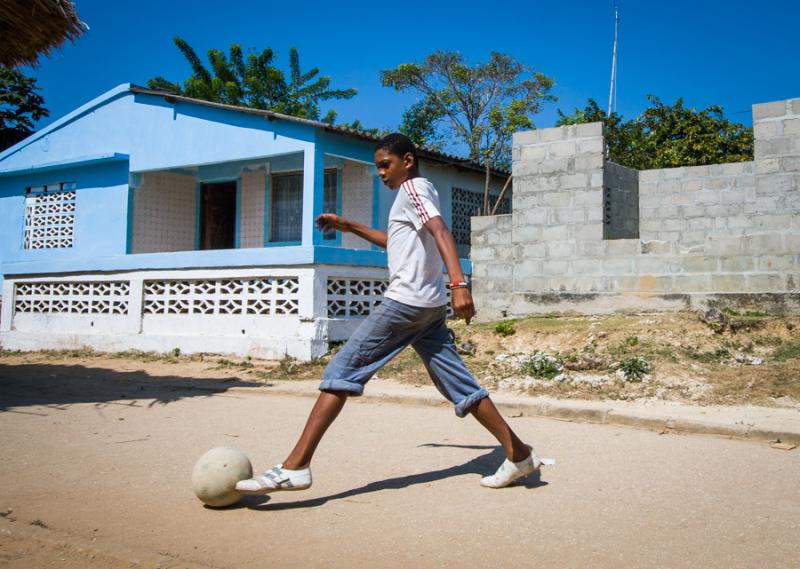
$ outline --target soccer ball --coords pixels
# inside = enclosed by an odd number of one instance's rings
[[[198,460],[193,469],[191,479],[193,492],[205,504],[212,507],[224,507],[235,503],[241,499],[242,494],[235,490],[235,486],[238,481],[252,477],[252,466],[247,456],[240,450],[227,447],[218,447],[208,451]]]

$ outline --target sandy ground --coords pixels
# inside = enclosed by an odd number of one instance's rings
[[[143,374],[42,366],[0,367],[0,566],[12,568],[191,568],[500,567],[797,568],[796,538],[800,529],[800,452],[775,450],[766,444],[699,436],[664,435],[609,426],[570,423],[525,417],[510,418],[513,427],[542,454],[559,460],[539,478],[497,492],[479,487],[479,476],[492,471],[503,458],[488,435],[472,419],[457,420],[450,409],[351,401],[320,447],[314,466],[315,484],[309,491],[249,499],[224,511],[204,508],[190,492],[189,477],[194,461],[209,448],[225,445],[245,449],[259,470],[284,458],[304,422],[312,402],[309,398],[197,390],[168,378],[173,388]]]

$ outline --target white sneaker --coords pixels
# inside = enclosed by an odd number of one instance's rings
[[[508,486],[518,479],[532,474],[540,470],[540,468],[545,462],[536,455],[532,447],[529,446],[531,453],[529,457],[519,462],[513,462],[506,458],[496,472],[492,475],[484,477],[480,480],[480,484],[485,487],[494,488],[500,488]],[[552,463],[549,459],[546,463]]]
[[[279,464],[261,474],[252,478],[239,481],[236,485],[236,490],[244,494],[253,494],[260,495],[282,490],[303,490],[312,486],[312,477],[310,468],[295,470],[284,469],[281,464]]]

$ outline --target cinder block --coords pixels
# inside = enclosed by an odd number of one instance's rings
[[[711,274],[711,289],[715,292],[741,292],[747,290],[746,276],[739,274],[729,274],[725,275],[715,274]]]
[[[588,137],[599,137],[603,135],[603,122],[593,122],[589,123],[578,124],[576,130],[576,136],[581,138]]]
[[[766,255],[758,258],[758,271],[788,271],[795,268],[795,255]]]
[[[537,162],[520,160],[512,163],[512,170],[515,182],[516,183],[525,178],[534,178],[539,176],[542,172],[542,163]]]
[[[751,173],[747,173],[739,176],[735,179],[735,187],[740,188],[749,188],[755,186],[755,176]]]
[[[666,241],[650,240],[652,241],[641,241],[641,252],[644,254],[650,254],[659,255],[672,253],[673,249],[673,244]]]
[[[654,169],[650,170],[643,170],[639,172],[640,189],[644,188],[644,184],[655,184],[660,178],[662,170],[658,169]]]
[[[608,255],[615,256],[623,255],[630,256],[638,255],[641,251],[641,243],[639,239],[613,239],[608,241]]]
[[[574,206],[590,206],[600,208],[603,206],[603,197],[601,189],[592,189],[590,190],[577,190],[572,192],[572,202]],[[641,196],[640,198],[640,205],[641,203]]]
[[[642,274],[659,275],[669,273],[665,255],[643,255],[635,258],[636,273],[642,275]]]
[[[538,143],[539,141],[539,130],[529,130],[527,131],[520,131],[513,133],[512,138],[512,142],[513,146],[520,146]]]
[[[575,168],[580,171],[585,170],[601,169],[604,165],[604,159],[602,154],[594,153],[590,154],[582,154],[575,157]]]
[[[752,105],[753,121],[754,124],[761,120],[769,118],[780,117],[786,115],[788,110],[788,101],[784,100],[772,102]]]
[[[512,232],[512,243],[530,243],[539,241],[541,238],[542,225],[532,225],[525,225],[515,226]]]
[[[667,168],[663,169],[662,179],[681,179],[685,178],[687,174],[685,167],[675,167],[671,168]]]
[[[564,225],[557,225],[555,226],[546,226],[542,228],[542,239],[546,241],[552,241],[565,240],[569,237],[568,230],[568,226]]]
[[[708,229],[714,227],[714,220],[704,217],[697,217],[686,220],[688,221],[688,229],[693,230]]]
[[[523,259],[525,260],[518,260],[514,268],[514,276],[517,277],[540,276],[543,274],[543,260]]]
[[[550,209],[546,207],[532,207],[514,214],[514,226],[528,226],[526,225],[540,226],[546,224]]]
[[[599,259],[577,259],[572,261],[572,273],[575,275],[598,275],[602,274],[602,261]]]
[[[795,254],[800,253],[800,234],[784,234],[785,246],[785,251]]]
[[[549,259],[542,262],[542,272],[544,275],[561,276],[568,274],[569,266],[569,261],[565,260],[551,260]]]
[[[555,128],[538,129],[539,135],[539,140],[542,142],[553,142],[560,141],[565,139],[567,134],[566,127],[553,127]]]
[[[720,270],[722,273],[735,272],[746,272],[753,271],[755,267],[755,258],[750,256],[735,256],[733,257],[724,257],[720,258]]]
[[[719,259],[717,257],[697,256],[687,256],[681,259],[682,272],[691,273],[714,273],[718,272]]]
[[[691,179],[681,181],[680,186],[680,190],[683,192],[695,192],[701,190],[703,185],[703,179]]]
[[[608,245],[608,241],[601,238],[601,237],[596,239],[580,240],[577,241],[577,245],[578,255],[582,257],[601,258],[606,255]]]
[[[521,243],[515,246],[515,256],[518,260],[539,259],[546,258],[547,254],[547,249],[545,243],[538,243]]]
[[[561,191],[553,192],[549,192],[541,194],[541,203],[546,206],[559,207],[566,207],[571,205],[572,196],[570,192],[565,191]]]
[[[491,261],[496,259],[498,255],[498,251],[493,247],[478,247],[472,246],[470,250],[470,259],[473,261]]]
[[[730,188],[734,185],[734,179],[731,177],[713,177],[704,179],[704,188],[712,190],[726,190]]]
[[[780,170],[784,172],[796,172],[800,171],[800,156],[791,156],[789,157],[782,157],[777,160],[779,160]]]
[[[600,223],[588,223],[581,225],[576,225],[574,229],[574,238],[579,241],[586,241],[597,240],[599,241],[603,239],[603,225]],[[605,246],[604,251],[605,253]]]
[[[800,115],[800,98],[788,99],[787,103],[789,106],[791,114]]]
[[[781,169],[781,161],[777,158],[765,158],[756,160],[755,165],[755,174],[769,174],[779,172]]]
[[[682,292],[707,292],[711,290],[710,280],[711,275],[676,275],[674,281],[675,289]]]
[[[583,224],[586,220],[586,212],[584,208],[567,207],[569,208],[555,208],[552,210],[554,223],[558,224],[575,225]]]
[[[603,187],[603,174],[602,170],[598,171],[592,171],[590,175],[589,185],[593,188],[597,188],[599,189]]]
[[[540,144],[521,147],[520,156],[520,160],[522,161],[538,163],[544,162],[548,157],[548,145]]]
[[[575,173],[577,174],[572,174],[561,176],[561,188],[568,189],[578,189],[587,187],[589,181],[589,177],[584,173]]]
[[[699,191],[693,193],[694,200],[698,203],[704,204],[708,204],[719,203],[719,191],[707,189]]]
[[[747,286],[746,291],[751,292],[780,292],[784,290],[784,279],[778,274],[755,274],[746,274]]]
[[[788,137],[783,137],[764,140],[755,140],[754,153],[756,160],[775,157],[784,156],[791,153],[791,139]]]
[[[782,235],[778,234],[761,234],[757,235],[748,235],[743,237],[742,240],[744,247],[744,252],[752,254],[775,254],[783,251],[784,244]]]
[[[746,192],[742,189],[738,189],[728,188],[730,189],[721,190],[719,193],[721,203],[728,203],[739,204],[745,201],[746,197]]]
[[[603,260],[603,272],[607,275],[622,275],[631,273],[634,263],[632,259],[627,257],[620,257],[616,258],[608,258]]]
[[[729,237],[719,236],[707,236],[705,243],[705,249],[707,254],[715,256],[724,256],[728,257],[737,256],[745,252],[744,245],[744,237],[738,236]]]
[[[712,166],[692,166],[690,167],[684,167],[684,178],[704,178],[712,175]],[[718,173],[722,173],[720,168]]]
[[[555,277],[549,277],[548,286],[550,290],[566,292],[573,292],[577,290],[575,277],[569,276],[559,276]]]
[[[488,234],[488,243],[493,246],[510,245],[512,241],[512,235],[511,231],[495,231]]]
[[[567,157],[565,158],[551,158],[541,164],[540,169],[540,174],[565,173],[570,173],[574,171],[575,157]]]
[[[583,139],[578,141],[577,149],[580,154],[593,153],[604,153],[604,142],[603,138],[589,138],[587,139]]]
[[[615,275],[608,275],[607,279],[609,290],[617,292],[635,292],[640,290],[641,280],[640,276],[622,275],[613,274]]]
[[[756,139],[767,139],[783,135],[783,121],[776,120],[778,121],[764,121],[755,123],[753,126],[754,135]]]
[[[564,141],[557,142],[547,145],[549,156],[554,157],[560,157],[575,156],[577,148],[574,140],[566,140]]]
[[[790,228],[792,224],[792,215],[790,214],[779,215],[771,214],[760,214],[762,215],[752,216],[752,226],[758,229],[769,230],[784,230]]]
[[[546,242],[546,246],[547,256],[552,259],[567,258],[572,258],[576,252],[576,245],[574,241],[570,240],[563,241],[552,241]]]
[[[514,292],[540,292],[549,290],[549,281],[548,277],[541,276],[523,277],[519,277],[515,275],[513,286]]]

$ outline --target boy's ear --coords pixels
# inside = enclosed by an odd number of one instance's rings
[[[410,152],[408,152],[404,155],[403,160],[404,165],[407,169],[411,168],[416,165],[416,161],[413,154]]]

